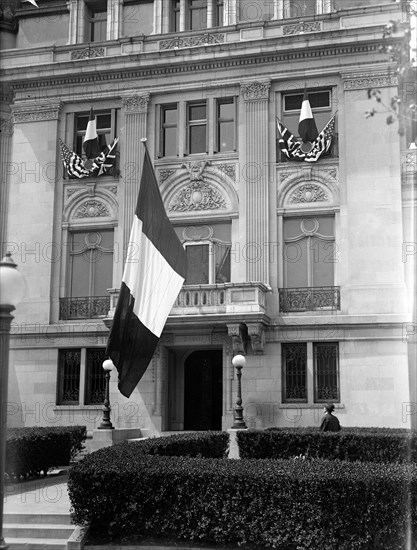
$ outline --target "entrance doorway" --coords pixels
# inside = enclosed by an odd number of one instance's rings
[[[186,358],[184,365],[184,430],[221,430],[222,420],[222,350],[200,350],[192,353]]]

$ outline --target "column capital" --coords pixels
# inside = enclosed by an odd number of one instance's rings
[[[52,120],[58,120],[62,109],[63,103],[60,101],[46,101],[42,102],[36,101],[24,102],[20,105],[15,105],[11,106],[13,117],[13,123],[19,123],[36,122]]]
[[[13,121],[12,116],[1,116],[0,119],[0,131],[2,135],[7,136],[11,136],[13,133]]]
[[[241,85],[241,90],[245,101],[250,101],[269,100],[269,93],[271,85],[271,80],[269,79],[267,80],[258,81],[242,82]]]
[[[398,76],[387,71],[380,71],[372,73],[351,73],[341,74],[343,85],[343,89],[346,91],[363,89],[393,87],[398,85]]]
[[[130,92],[131,94],[122,96],[121,101],[127,113],[147,113],[150,99],[150,93],[141,94]]]

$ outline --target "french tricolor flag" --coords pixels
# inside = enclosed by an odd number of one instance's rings
[[[145,372],[152,358],[168,316],[186,277],[186,253],[167,216],[146,145],[139,195],[131,231],[127,258],[117,305],[107,345],[107,353],[117,368],[119,376],[119,390],[124,396],[129,397]]]
[[[313,142],[317,138],[319,134],[311,108],[310,103],[308,98],[307,89],[304,89],[304,95],[301,110],[299,121],[298,129],[299,135],[304,143],[309,142]]]
[[[86,155],[87,159],[93,159],[100,155],[101,150],[99,144],[97,131],[96,126],[96,121],[94,113],[92,107],[90,110],[89,120],[87,125],[86,132],[83,142],[83,148]]]

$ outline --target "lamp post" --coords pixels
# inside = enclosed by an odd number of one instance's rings
[[[241,389],[241,383],[242,369],[246,363],[246,358],[242,355],[237,355],[233,357],[232,362],[233,366],[236,368],[237,376],[237,384],[238,382],[237,391],[237,397],[235,409],[234,420],[233,424],[232,429],[248,429],[244,421],[243,416],[242,398]]]
[[[7,252],[5,256],[0,263],[0,550],[4,550],[8,548],[3,536],[4,483],[6,451],[7,404],[8,388],[9,350],[10,331],[11,321],[15,318],[11,314],[15,307],[22,299],[25,291],[25,282],[23,277],[16,268],[17,267],[11,257],[11,253]]]
[[[103,419],[98,429],[114,429],[110,419],[110,411],[111,411],[109,395],[109,390],[110,374],[113,369],[114,365],[111,359],[108,359],[104,361],[102,366],[105,372],[105,398],[103,406]]]

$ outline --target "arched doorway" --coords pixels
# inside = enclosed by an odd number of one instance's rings
[[[221,430],[222,424],[222,350],[198,350],[190,354],[185,361],[184,366],[184,430]]]

